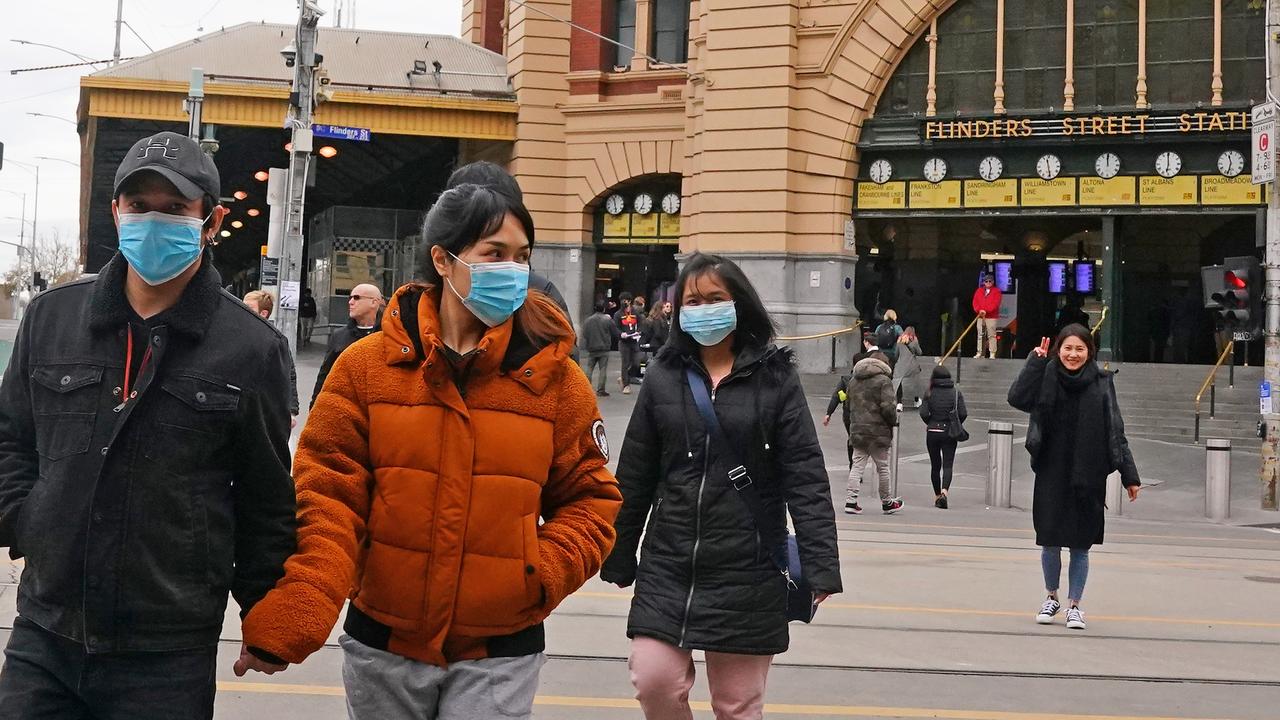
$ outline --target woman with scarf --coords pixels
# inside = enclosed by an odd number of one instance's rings
[[[1112,374],[1098,368],[1092,335],[1083,325],[1073,324],[1063,328],[1052,345],[1047,337],[1036,347],[1007,395],[1010,406],[1031,414],[1026,443],[1035,477],[1033,510],[1036,544],[1042,547],[1042,567],[1048,595],[1036,617],[1039,624],[1051,624],[1062,607],[1058,596],[1062,547],[1070,548],[1067,628],[1085,630],[1086,624],[1080,605],[1089,569],[1088,552],[1093,545],[1103,543],[1106,476],[1118,470],[1131,502],[1137,499],[1141,483],[1125,435]]]
[[[632,640],[629,668],[643,715],[651,720],[693,720],[687,696],[694,681],[693,649],[705,651],[712,710],[718,720],[748,720],[762,717],[766,679],[774,655],[788,650],[787,582],[773,563],[786,541],[786,514],[794,525],[802,568],[818,603],[841,590],[834,513],[823,455],[791,353],[773,345],[774,325],[755,290],[737,264],[714,255],[694,254],[678,277],[672,335],[649,368],[627,430],[617,469],[624,502],[616,522],[618,542],[601,570],[601,579],[624,587],[636,584],[626,632]],[[708,429],[694,398],[704,394],[723,434]],[[757,492],[766,526],[758,528],[752,509],[739,493]],[[729,474],[741,466],[746,475]]]

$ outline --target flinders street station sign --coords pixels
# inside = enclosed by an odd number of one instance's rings
[[[931,119],[922,121],[924,140],[935,141],[1090,137],[1114,139],[1126,136],[1211,134],[1249,131],[1249,111],[1197,111],[1170,114],[1136,113],[1081,115],[1061,117],[1003,117],[943,120]]]

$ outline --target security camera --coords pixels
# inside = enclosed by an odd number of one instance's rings
[[[284,58],[286,67],[293,68],[295,64],[297,52],[296,45],[291,41],[288,45],[280,50],[280,54]]]
[[[218,140],[210,138],[204,138],[199,141],[201,149],[206,153],[210,155],[216,154],[220,148],[220,143]]]

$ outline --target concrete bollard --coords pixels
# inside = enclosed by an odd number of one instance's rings
[[[1206,454],[1206,479],[1205,514],[1208,519],[1222,521],[1229,518],[1230,512],[1231,443],[1229,439],[1207,439],[1205,444]]]
[[[1105,499],[1105,515],[1113,517],[1120,517],[1123,513],[1123,504],[1125,501],[1126,493],[1123,487],[1120,474],[1117,472],[1109,474],[1106,480]]]
[[[899,423],[892,428],[892,438],[890,452],[890,498],[898,497],[899,444],[900,428],[900,416]]]
[[[986,504],[990,507],[1011,508],[1011,461],[1013,426],[1007,422],[990,422],[988,431],[989,469],[986,490]]]

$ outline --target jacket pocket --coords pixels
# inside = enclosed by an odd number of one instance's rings
[[[525,565],[524,570],[526,598],[528,602],[525,607],[536,608],[541,607],[546,601],[546,593],[542,581],[541,563],[537,529],[537,515],[524,515],[522,519]]]
[[[228,437],[241,401],[241,391],[226,384],[188,375],[179,375],[162,380],[159,390],[161,394],[155,416],[158,425],[157,442],[147,443],[143,452],[151,460],[163,460],[169,470],[182,475],[206,468],[213,460]]]
[[[36,366],[31,377],[37,386],[33,404],[35,411],[36,449],[39,455],[51,461],[59,460],[87,451],[91,442],[96,418],[96,408],[103,372],[103,366],[83,364],[61,364]]]

